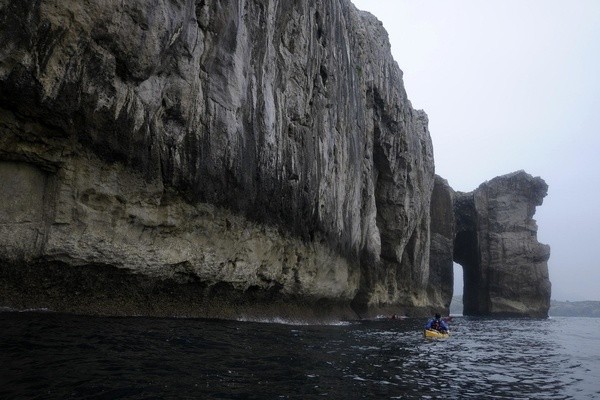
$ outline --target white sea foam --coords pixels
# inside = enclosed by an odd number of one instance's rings
[[[17,312],[21,313],[32,312],[39,312],[37,313],[46,312],[54,312],[50,309],[46,308],[36,308],[18,309],[10,307],[6,307],[2,306],[4,307],[0,307],[0,312]]]
[[[296,326],[347,326],[353,324],[348,321],[318,321],[320,322],[313,321],[309,321],[290,319],[283,318],[279,317],[268,318],[264,318],[248,317],[245,316],[235,319],[239,322],[249,322],[271,324],[293,325]]]

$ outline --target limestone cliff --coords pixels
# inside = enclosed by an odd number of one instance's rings
[[[440,296],[431,293],[429,270],[430,198],[435,183],[432,149],[425,113],[413,109],[404,91],[401,72],[391,56],[387,36],[380,22],[369,14],[357,11],[349,1],[285,0],[133,0],[127,1],[51,0],[1,0],[0,5],[0,239],[0,304],[16,307],[49,307],[57,310],[114,314],[190,315],[235,317],[246,314],[313,314],[349,316],[349,305],[365,315],[387,307],[415,313],[440,304]]]
[[[431,214],[430,267],[430,274],[428,291],[430,299],[437,310],[448,310],[453,296],[453,288],[454,278],[453,273],[454,251],[454,245],[456,233],[456,226],[454,210],[455,193],[446,180],[436,175],[431,202]]]
[[[541,205],[548,189],[547,184],[539,177],[535,178],[523,171],[518,172],[498,177],[482,184],[475,191],[468,193],[457,193],[454,202],[456,218],[456,235],[454,251],[454,260],[462,265],[464,270],[464,313],[468,315],[490,315],[547,316],[550,303],[550,285],[547,263],[550,253],[549,246],[537,242],[537,226],[533,217],[536,206]]]

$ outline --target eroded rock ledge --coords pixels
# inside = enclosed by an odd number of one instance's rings
[[[345,318],[391,312],[417,315],[448,307],[452,290],[440,289],[448,278],[447,263],[453,225],[441,226],[430,215],[448,215],[453,196],[442,201],[435,194],[433,154],[425,113],[412,108],[403,87],[402,73],[392,58],[386,32],[375,17],[355,9],[349,1],[160,1],[7,0],[0,3],[0,232],[0,303],[5,306],[103,314],[185,315],[236,318],[250,314],[313,318]],[[430,253],[444,259],[430,264]]]

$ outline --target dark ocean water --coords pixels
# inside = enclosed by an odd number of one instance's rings
[[[555,318],[544,320],[453,318],[451,339],[427,341],[422,336],[423,319],[369,321],[325,326],[189,319],[107,318],[26,312],[0,312],[0,399],[9,399],[380,399],[600,399],[600,318]]]

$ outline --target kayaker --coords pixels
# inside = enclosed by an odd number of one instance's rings
[[[430,319],[426,325],[425,328],[427,329],[431,329],[436,330],[443,333],[447,333],[449,329],[449,328],[446,322],[442,319],[440,314],[436,313],[434,317],[435,318]]]

